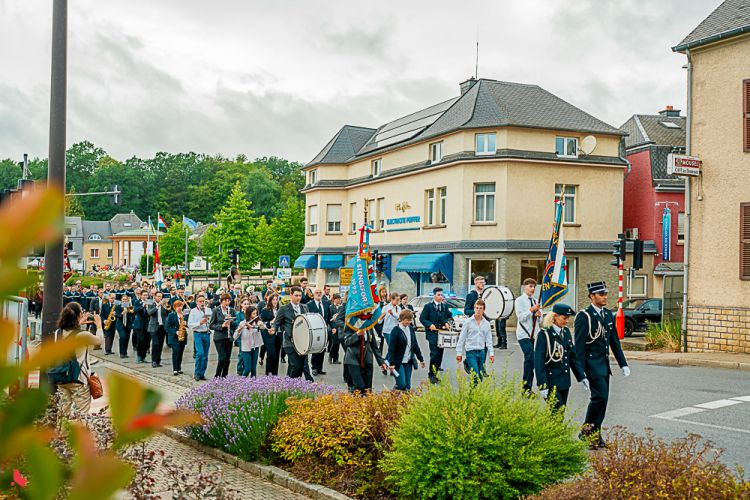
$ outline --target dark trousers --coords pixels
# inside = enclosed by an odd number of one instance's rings
[[[313,371],[319,372],[323,372],[323,365],[325,357],[325,352],[320,353],[316,353],[311,355],[311,366]]]
[[[104,333],[105,347],[105,353],[110,354],[112,354],[112,349],[114,341],[115,334],[115,330],[107,331],[105,329]]]
[[[266,348],[265,344],[260,347],[259,356],[259,360],[262,362],[265,358],[266,352]]]
[[[358,364],[346,364],[351,382],[350,387],[351,392],[358,391],[363,394],[367,391],[371,391],[372,387],[373,371],[373,364],[366,364],[363,368]]]
[[[429,378],[432,380],[436,378],[442,364],[444,349],[439,347],[438,346],[438,335],[435,333],[429,332],[426,334],[430,350],[429,373]]]
[[[526,392],[532,390],[534,375],[534,350],[532,340],[525,338],[518,341],[524,355],[523,368],[523,373],[522,377],[523,381],[523,388]]]
[[[506,319],[497,319],[495,325],[496,325],[497,345],[504,348],[507,347],[507,340]]]
[[[596,430],[600,429],[604,419],[607,407],[609,388],[609,376],[595,376],[588,377],[591,391],[590,401],[587,409],[585,421],[586,424],[593,424]]]
[[[156,331],[150,333],[151,341],[151,357],[152,363],[161,364],[161,357],[166,335],[166,331],[164,330],[163,326],[159,326]]]
[[[299,378],[304,374],[305,379],[309,381],[314,381],[309,368],[307,357],[297,354],[293,347],[289,346],[284,349],[287,355],[288,365],[287,372],[287,376],[291,378]]]
[[[146,357],[149,345],[149,338],[144,330],[134,330],[133,335],[135,343],[136,354],[138,358],[142,360]]]
[[[122,357],[127,356],[127,352],[130,339],[130,329],[125,327],[124,331],[118,332],[119,342],[119,355]]]
[[[186,344],[186,342],[178,342],[170,344],[172,351],[171,355],[172,361],[172,365],[173,371],[181,372],[181,365]]]
[[[559,409],[567,405],[567,401],[569,392],[569,389],[561,389],[554,387],[556,399],[554,403],[554,408]],[[549,387],[550,391],[552,390],[552,387]]]
[[[233,345],[232,339],[228,338],[226,339],[214,340],[214,344],[216,348],[218,356],[217,366],[214,377],[226,377],[228,374],[230,364]]]
[[[338,362],[339,360],[340,349],[339,336],[338,334],[334,334],[329,332],[329,352],[330,358],[332,362]]]
[[[263,338],[266,354],[265,375],[278,375],[279,357],[280,357],[282,341],[280,336],[275,334],[273,335],[268,334],[267,330],[262,330],[261,333]]]

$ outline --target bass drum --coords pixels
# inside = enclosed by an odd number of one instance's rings
[[[510,317],[514,309],[514,302],[515,298],[512,292],[508,287],[491,285],[485,288],[482,293],[481,298],[486,303],[485,312],[486,317],[492,320],[503,319]]]
[[[327,328],[324,319],[320,314],[314,313],[305,313],[296,317],[293,325],[292,334],[295,351],[300,355],[315,354],[325,352],[327,341]]]

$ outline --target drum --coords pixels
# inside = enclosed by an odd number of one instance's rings
[[[492,320],[508,318],[513,313],[514,307],[514,302],[515,298],[512,292],[508,287],[491,285],[486,287],[483,291],[481,298],[485,303],[485,313],[486,317]]]
[[[327,328],[323,317],[317,313],[305,313],[296,317],[293,325],[292,334],[295,351],[300,355],[315,354],[324,352],[327,344]]]
[[[454,348],[458,345],[459,333],[444,331],[440,331],[438,334],[438,348]]]

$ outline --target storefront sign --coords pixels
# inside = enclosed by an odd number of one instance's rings
[[[340,270],[340,280],[339,282],[341,286],[346,286],[350,285],[352,277],[353,272],[353,268],[342,267]]]
[[[702,165],[702,161],[698,157],[675,154],[671,152],[668,156],[667,170],[669,175],[688,176],[699,176]]]
[[[414,230],[418,230],[421,220],[421,216],[410,216],[408,217],[401,217],[386,219],[387,231],[397,231]]]

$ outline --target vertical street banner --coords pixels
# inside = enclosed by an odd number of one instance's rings
[[[663,212],[662,221],[662,261],[671,261],[671,212],[669,208],[665,207]]]
[[[542,278],[540,297],[540,303],[543,309],[550,307],[562,298],[567,292],[567,265],[565,253],[565,247],[563,235],[562,217],[564,210],[564,197],[561,196],[560,199],[555,201],[555,214],[552,235],[550,242],[549,250]],[[561,192],[564,193],[564,186]]]

